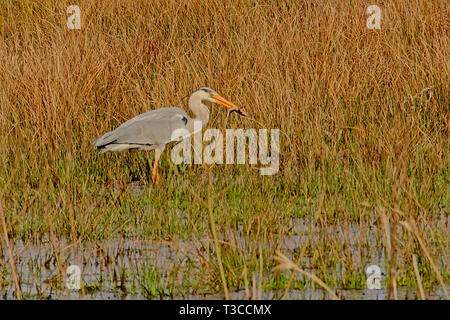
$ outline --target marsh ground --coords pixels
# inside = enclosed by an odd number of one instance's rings
[[[426,298],[448,298],[448,285],[449,171],[449,7],[447,1],[377,1],[382,13],[381,30],[369,30],[366,26],[368,1],[151,1],[77,1],[82,17],[80,31],[66,28],[68,1],[2,1],[0,5],[0,211],[2,218],[0,293],[4,296],[48,298],[48,287],[65,294],[64,273],[69,264],[101,264],[114,295],[126,291],[145,297],[209,294],[225,297],[227,290],[245,292],[291,292],[323,287],[300,271],[312,273],[344,299],[343,289],[366,289],[366,266],[378,264],[386,276],[382,284],[388,298],[403,297],[401,287]],[[260,176],[256,165],[173,165],[167,152],[161,159],[161,183],[155,188],[149,180],[152,154],[130,153],[97,155],[91,144],[95,138],[141,112],[175,104],[183,96],[204,85],[212,88],[245,109],[252,119],[233,117],[227,123],[228,128],[280,128],[280,171],[274,176]],[[181,262],[171,252],[163,261],[154,261],[147,251],[162,244],[169,248],[186,245],[194,253]],[[224,112],[214,108],[209,127],[224,129]],[[87,277],[83,295],[100,286],[83,273]],[[137,243],[123,254],[121,243]],[[135,285],[121,286],[121,279],[133,279]],[[292,261],[280,260],[279,252]],[[325,299],[333,295],[324,290]]]

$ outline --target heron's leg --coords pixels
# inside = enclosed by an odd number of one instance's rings
[[[158,171],[158,162],[161,155],[164,149],[164,147],[160,148],[161,147],[157,147],[156,149],[155,147],[155,161],[152,170],[152,182],[158,184],[159,180]]]
[[[155,158],[152,170],[152,182],[154,183],[158,183],[158,162],[160,154],[159,149],[156,149],[155,152]]]
[[[158,179],[159,181],[158,174],[158,161],[155,160],[152,170],[152,182],[158,184]]]

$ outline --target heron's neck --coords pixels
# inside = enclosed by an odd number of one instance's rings
[[[195,95],[192,95],[189,100],[189,107],[192,111],[194,114],[196,118],[194,119],[197,120],[202,121],[202,126],[205,126],[209,120],[209,109],[202,101],[200,97],[196,97]]]

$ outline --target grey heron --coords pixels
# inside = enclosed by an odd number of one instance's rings
[[[224,106],[228,111],[227,118],[230,113],[234,111],[243,116],[246,116],[245,112],[210,88],[200,88],[190,95],[188,106],[195,116],[195,118],[190,118],[184,109],[174,107],[160,108],[139,115],[123,123],[116,129],[105,134],[92,143],[96,149],[101,149],[100,154],[107,152],[116,152],[130,149],[145,150],[155,150],[155,158],[152,170],[152,181],[158,183],[158,161],[167,144],[175,140],[173,136],[174,131],[180,129],[186,129],[190,134],[194,134],[194,121],[201,121],[201,129],[205,126],[209,120],[209,108],[203,103],[206,101]]]

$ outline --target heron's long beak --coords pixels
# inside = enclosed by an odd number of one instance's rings
[[[221,96],[220,95],[216,95],[212,97],[216,102],[222,105],[226,108],[229,109],[233,108],[240,109],[237,106],[232,103]]]

